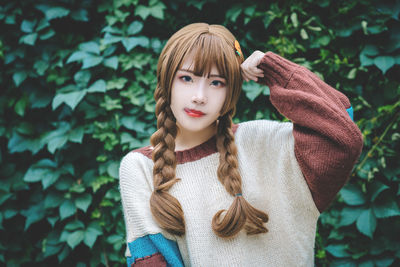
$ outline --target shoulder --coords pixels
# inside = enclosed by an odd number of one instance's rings
[[[251,140],[256,141],[260,138],[265,140],[265,139],[277,141],[281,140],[285,142],[292,138],[293,126],[292,122],[283,122],[268,120],[254,120],[240,123],[238,128],[235,134],[238,139],[245,139],[250,142]]]
[[[254,120],[256,121],[251,121],[240,123],[235,135],[235,142],[238,148],[239,154],[243,156],[252,158],[257,157],[276,159],[278,157],[285,157],[294,154],[293,124],[290,122],[283,122],[267,120]]]
[[[119,174],[120,184],[121,188],[131,185],[131,184],[147,186],[152,183],[152,170],[153,162],[151,159],[151,151],[152,151],[150,147],[145,147],[139,149],[128,152],[121,160],[119,168]]]
[[[122,159],[121,158],[120,168],[124,167],[128,167],[133,165],[137,165],[139,163],[148,159],[150,159],[151,161],[152,147],[148,146],[137,149],[133,150],[124,155]]]

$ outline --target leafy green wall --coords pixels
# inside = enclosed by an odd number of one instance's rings
[[[225,24],[237,37],[246,56],[255,49],[273,51],[309,68],[350,98],[355,111],[355,119],[365,138],[364,150],[349,182],[333,205],[321,216],[316,243],[316,265],[321,266],[398,266],[400,262],[400,211],[399,207],[400,183],[399,141],[400,83],[400,1],[310,1],[227,1],[205,0],[196,1],[136,0],[61,0],[55,1],[25,0],[21,1],[2,1],[0,8],[0,82],[1,86],[0,105],[0,263],[9,266],[32,266],[32,262],[40,266],[119,266],[124,263],[124,226],[118,188],[118,163],[128,151],[148,144],[149,135],[155,130],[154,103],[152,95],[156,83],[155,74],[158,55],[170,34],[188,23],[201,21]],[[250,82],[244,86],[235,122],[260,118],[285,120],[268,101],[268,88]]]

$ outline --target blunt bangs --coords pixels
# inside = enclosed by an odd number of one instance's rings
[[[220,37],[216,36],[213,34],[202,34],[194,41],[193,45],[183,58],[181,65],[187,58],[192,57],[193,63],[193,70],[195,75],[199,76],[203,76],[210,77],[212,67],[215,65],[219,73],[219,75],[223,77],[228,80],[233,74],[228,66],[232,66],[232,62],[229,62],[229,59],[236,61],[234,57],[230,59],[230,55],[226,55],[229,51],[232,57],[234,54],[233,48],[227,45],[225,41],[221,40]]]

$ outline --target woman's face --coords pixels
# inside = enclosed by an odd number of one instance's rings
[[[216,66],[212,67],[209,77],[205,76],[196,76],[193,72],[193,68],[194,64],[191,57],[188,57],[183,63],[182,67],[178,70],[174,78],[171,91],[171,108],[177,122],[180,132],[190,133],[194,133],[206,132],[212,128],[214,123],[220,115],[220,112],[224,104],[228,88],[226,86],[226,79],[220,76]]]

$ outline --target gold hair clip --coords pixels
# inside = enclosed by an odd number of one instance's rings
[[[235,39],[234,45],[235,49],[235,53],[240,56],[242,56],[242,53],[239,42],[236,40]]]

